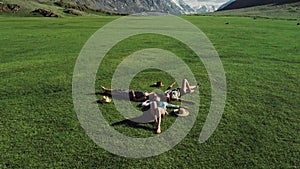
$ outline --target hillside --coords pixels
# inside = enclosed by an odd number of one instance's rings
[[[131,14],[139,13],[144,12],[158,12],[174,14],[182,14],[199,13],[214,12],[217,7],[218,6],[210,5],[206,2],[202,2],[198,1],[194,4],[190,4],[187,0],[69,0],[69,1],[82,3],[95,9],[100,9],[106,11],[111,11],[116,13]]]
[[[103,14],[119,14],[123,15],[130,14],[146,12],[158,12],[176,14],[182,14],[192,9],[186,4],[182,2],[179,6],[171,0],[159,1],[161,0],[151,0],[153,1],[145,0],[136,0],[138,1],[130,0],[125,1],[121,0],[112,0],[108,1],[104,0],[4,0],[2,1],[0,0],[0,15],[25,16],[30,16],[37,15],[31,12],[37,9],[46,10],[49,16],[51,10],[56,16],[74,15],[78,16],[94,14],[99,15],[99,12]],[[16,8],[11,8],[12,5],[18,7]],[[40,14],[44,15],[41,11]]]
[[[217,10],[226,10],[237,9],[250,7],[266,5],[280,5],[287,4],[291,3],[300,2],[299,0],[235,0],[230,3],[229,3],[225,6],[224,6]]]
[[[152,1],[146,0],[116,0],[87,0],[89,1],[83,0],[68,0],[70,1],[85,4],[95,9],[100,9],[106,11],[111,11],[117,13],[129,14],[145,12],[163,12],[175,14],[181,14],[182,12],[179,6],[176,5],[176,4],[169,0],[163,0],[165,1],[157,0],[150,0]]]
[[[69,14],[74,15],[80,16],[90,14],[90,13],[99,15],[99,11],[105,14],[121,14],[123,15],[140,13],[147,12],[156,12],[173,14],[177,15],[178,14],[206,13],[215,11],[218,7],[211,4],[207,4],[206,2],[198,2],[194,4],[190,4],[186,3],[187,0],[125,0],[83,0],[4,0],[0,0],[0,15],[27,16],[33,16],[32,11],[38,9],[37,12],[43,15],[49,16],[52,11],[54,16],[64,16]]]
[[[56,0],[58,1],[48,0],[6,0],[2,1],[0,0],[0,16],[44,16],[53,17],[76,16],[83,16],[106,15],[118,15],[119,13],[98,10],[87,5],[82,3],[76,2],[66,1],[62,1]]]
[[[215,12],[211,15],[216,15],[235,16],[243,16],[260,17],[269,18],[288,19],[297,19],[297,21],[300,17],[300,2],[297,2],[293,3],[285,3],[283,4],[281,3],[264,5],[251,7],[237,9],[223,10]]]

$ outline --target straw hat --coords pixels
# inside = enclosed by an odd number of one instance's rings
[[[184,109],[185,108],[181,108],[179,109],[175,109],[174,112],[177,116],[184,117],[189,115],[189,114],[188,110]]]
[[[112,101],[111,98],[110,98],[107,96],[103,96],[102,102],[105,103],[110,103]]]
[[[157,87],[161,87],[165,85],[161,82],[163,81],[159,81],[153,84]]]

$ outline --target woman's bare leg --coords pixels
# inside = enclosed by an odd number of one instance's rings
[[[150,111],[151,113],[154,117],[155,123],[159,122],[157,121],[158,119],[157,118],[158,112],[157,103],[156,102],[152,102],[150,105]]]
[[[154,101],[150,106],[151,106],[150,108],[151,114],[155,115],[154,116],[155,122],[157,126],[157,128],[156,133],[159,134],[161,133],[161,126],[160,128],[161,122],[161,114],[157,105],[157,102]]]
[[[161,133],[161,114],[159,111],[157,119],[158,120],[156,133],[159,134]]]
[[[117,88],[117,90],[105,88],[104,86],[101,86],[101,88],[105,94],[117,96],[115,97],[123,97],[124,95],[128,95],[129,94],[128,91],[122,90],[118,90]]]

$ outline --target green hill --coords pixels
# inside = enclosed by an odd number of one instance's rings
[[[259,17],[270,18],[289,19],[299,19],[300,17],[300,2],[295,2],[297,3],[292,3],[277,5],[272,4],[270,5],[265,5],[252,7],[236,9],[220,11],[213,13],[213,15],[220,15],[239,16],[244,16]]]
[[[115,15],[116,13],[101,11],[94,9],[80,3],[76,3],[68,1],[62,1],[56,0],[58,1],[48,0],[6,0],[2,1],[0,0],[0,15],[5,16],[43,16],[43,13],[39,12],[32,12],[38,9],[45,11],[43,12],[48,12],[48,14],[52,13],[58,15],[59,17],[72,16],[85,16],[106,15]],[[13,10],[6,7],[10,5],[15,5],[19,6],[19,10]]]
[[[243,8],[259,6],[264,5],[280,5],[294,3],[299,2],[299,0],[231,0],[229,1],[223,5],[217,10],[223,10],[238,9]]]

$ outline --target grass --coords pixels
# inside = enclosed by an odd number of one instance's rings
[[[171,150],[158,156],[144,159],[128,159],[114,155],[97,146],[85,133],[81,127],[73,107],[72,96],[72,77],[73,69],[81,48],[91,35],[99,28],[118,17],[88,17],[51,19],[53,18],[0,18],[0,78],[0,108],[1,112],[0,121],[1,139],[0,150],[0,168],[159,168],[275,168],[296,168],[300,166],[300,137],[299,132],[300,114],[299,110],[300,56],[300,27],[296,25],[296,21],[290,20],[255,19],[244,17],[192,16],[183,16],[183,18],[195,24],[209,37],[220,55],[226,74],[228,90],[225,111],[221,121],[216,131],[208,141],[202,144],[198,142],[199,135],[209,109],[210,97],[210,86],[206,71],[203,66],[186,46],[168,37],[150,34],[131,37],[117,44],[104,60],[98,72],[96,86],[102,84],[108,87],[114,69],[123,58],[137,50],[150,47],[157,47],[174,52],[188,64],[202,86],[200,90],[201,96],[200,112],[193,128],[186,138]],[[157,70],[147,70],[137,74],[130,87],[151,90],[148,85],[161,79],[167,84],[173,80],[170,76]],[[117,125],[116,130],[133,137],[147,137],[155,135],[153,131],[124,125]],[[99,104],[99,108],[106,113],[105,117],[111,124],[124,118],[114,110],[113,104]],[[163,132],[174,122],[175,117],[169,116],[163,119]],[[147,124],[143,127],[154,129],[152,125]]]

